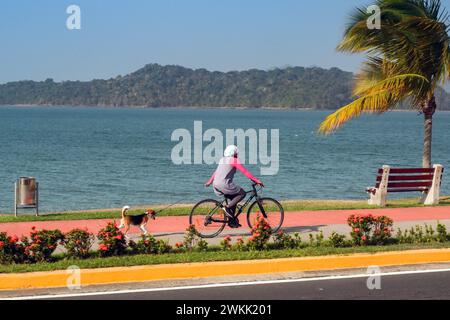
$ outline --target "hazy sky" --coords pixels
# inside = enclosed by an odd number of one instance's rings
[[[331,67],[336,66],[349,71],[356,71],[362,57],[337,53],[335,48],[342,35],[349,12],[356,6],[372,4],[370,0],[160,0],[38,0],[3,0],[0,4],[0,82],[28,79],[39,80],[50,78],[57,80],[89,80],[95,78],[107,78],[129,73],[149,63],[176,64],[188,67],[225,71],[255,68],[267,69],[289,65]],[[71,3],[81,7],[81,30],[70,31],[66,28],[67,8]],[[450,0],[444,0],[444,5],[450,9]]]

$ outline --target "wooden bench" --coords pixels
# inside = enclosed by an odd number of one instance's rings
[[[426,205],[435,205],[439,204],[440,188],[444,169],[442,165],[434,165],[433,168],[428,169],[424,168],[392,168],[389,166],[384,166],[378,170],[378,173],[375,187],[367,188],[366,191],[370,196],[369,205],[386,206],[387,196],[388,193],[419,192],[423,193],[421,202]]]

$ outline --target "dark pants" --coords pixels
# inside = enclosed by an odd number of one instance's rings
[[[227,206],[229,210],[229,212],[235,215],[236,211],[237,204],[246,197],[246,193],[244,189],[241,189],[239,193],[234,195],[225,195],[225,197],[228,201],[229,199]]]

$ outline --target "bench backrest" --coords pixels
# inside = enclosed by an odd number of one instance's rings
[[[405,192],[428,191],[432,187],[435,170],[434,168],[426,169],[428,168],[391,168],[390,170],[388,182],[388,192]],[[382,168],[378,170],[378,175],[376,181],[376,188],[379,188],[382,180],[384,170]]]

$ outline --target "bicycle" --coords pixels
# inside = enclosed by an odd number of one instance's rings
[[[189,217],[189,224],[195,226],[201,238],[214,238],[218,236],[233,217],[226,212],[225,208],[229,201],[225,197],[222,202],[212,199],[202,200],[193,207]],[[251,203],[247,211],[247,223],[251,230],[255,224],[257,216],[260,215],[270,224],[273,233],[278,232],[282,226],[284,219],[284,210],[281,204],[276,200],[272,198],[262,198],[257,193],[262,190],[261,186],[257,190],[257,184],[253,183],[252,190],[246,192],[246,197],[249,196],[243,205],[237,205],[235,216],[236,219],[242,214],[247,206]]]

